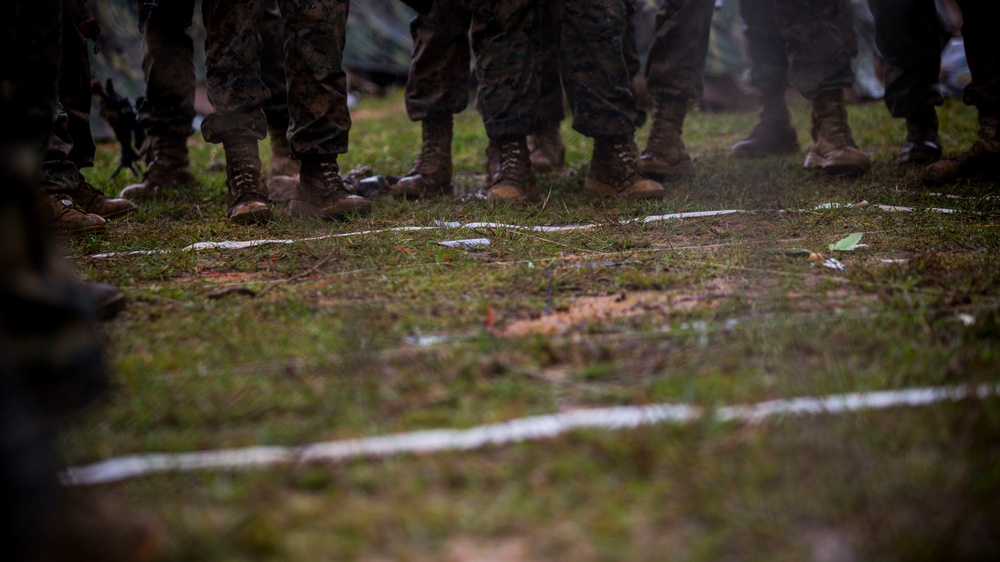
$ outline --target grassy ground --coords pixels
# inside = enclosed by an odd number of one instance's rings
[[[850,107],[855,137],[876,162],[870,175],[854,180],[831,179],[801,169],[802,155],[752,162],[729,160],[727,149],[753,126],[754,115],[693,113],[684,134],[699,173],[668,187],[669,197],[657,202],[595,202],[580,194],[591,142],[565,127],[569,167],[540,180],[545,205],[515,209],[456,198],[413,202],[378,197],[373,215],[342,222],[293,222],[279,209],[272,224],[239,227],[225,221],[221,148],[192,139],[194,165],[203,185],[148,204],[102,236],[71,242],[70,252],[86,280],[113,282],[131,297],[131,308],[105,327],[117,380],[113,394],[65,435],[60,446],[68,465],[132,453],[175,452],[266,444],[290,445],[438,427],[464,427],[577,408],[673,402],[709,407],[795,396],[1000,381],[1000,240],[996,184],[964,183],[939,196],[921,185],[919,169],[899,169],[891,163],[904,128],[877,103]],[[709,421],[618,432],[582,430],[555,440],[466,452],[241,471],[158,475],[93,489],[159,515],[169,526],[166,560],[540,561],[545,560],[974,560],[1000,557],[1000,401],[990,398],[906,409],[738,424]],[[405,120],[401,94],[366,100],[354,112],[351,153],[340,160],[343,170],[367,163],[379,173],[404,173],[419,145],[419,127]],[[88,258],[95,253],[182,247],[198,241],[302,238],[411,225],[431,226],[435,220],[540,225],[602,223],[594,229],[554,234],[501,229],[382,232],[242,249]],[[480,187],[486,138],[475,112],[458,115],[454,145],[459,195]],[[946,153],[968,145],[975,136],[975,113],[951,102],[941,112]],[[832,255],[827,246],[856,231],[867,246],[834,255],[846,270],[823,268],[805,256],[775,251],[796,248]],[[113,194],[131,178],[102,181],[115,164],[115,147],[103,147],[90,179]],[[651,215],[720,209],[753,211],[715,217],[621,224]],[[437,241],[487,237],[493,244],[473,249],[444,248]],[[808,145],[808,109],[793,112],[803,146]],[[454,336],[441,343],[416,346],[414,336]],[[862,203],[870,205],[814,210],[820,203]],[[886,212],[877,205],[913,207],[913,212]],[[957,208],[953,215],[918,209]]]

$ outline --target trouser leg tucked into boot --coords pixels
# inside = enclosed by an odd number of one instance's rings
[[[871,166],[870,159],[855,144],[848,122],[847,112],[843,102],[843,91],[839,89],[819,95],[813,102],[812,122],[813,120],[812,136],[814,141],[806,157],[804,164],[804,168],[817,169],[831,175],[859,175],[867,172]]]
[[[539,196],[534,174],[532,170],[527,143],[525,137],[511,137],[492,141],[496,153],[496,157],[492,165],[498,169],[490,174],[488,187],[485,193],[486,199],[495,201],[526,202],[536,201]]]
[[[688,107],[687,99],[660,96],[655,102],[650,133],[646,146],[639,159],[639,170],[647,177],[659,181],[694,175],[694,166],[681,138],[684,121]]]
[[[451,182],[453,170],[452,166],[451,147],[453,132],[453,119],[450,114],[446,116],[429,117],[421,122],[422,130],[422,147],[409,173],[389,189],[392,193],[408,197],[423,197],[449,194],[452,190]]]
[[[642,175],[637,164],[637,148],[629,137],[623,136],[595,137],[592,159],[588,169],[584,190],[595,196],[636,199],[664,197],[667,193],[661,184]]]
[[[979,109],[979,137],[969,149],[948,159],[939,161],[929,166],[925,171],[923,181],[928,184],[935,185],[952,183],[962,178],[972,178],[984,176],[991,178],[1000,177],[1000,134],[998,124],[1000,120],[1000,115]]]
[[[257,142],[254,138],[224,140],[223,144],[226,160],[226,168],[228,195],[228,209],[227,216],[232,222],[239,223],[261,222],[270,219],[271,213],[268,203],[268,195],[262,172]]]
[[[120,193],[120,198],[137,201],[157,195],[162,188],[170,188],[188,185],[195,185],[197,181],[190,166],[187,144],[187,135],[182,133],[171,133],[163,135],[150,137],[153,160],[140,183],[127,186]]]
[[[298,183],[300,168],[300,163],[292,158],[290,146],[287,136],[287,130],[284,128],[268,125],[268,136],[270,140],[271,156],[268,173],[268,195],[271,201],[280,202],[290,201],[294,196]]]
[[[326,158],[303,160],[300,174],[300,179],[295,197],[289,204],[289,214],[295,218],[316,217],[329,220],[342,217],[352,213],[363,214],[371,211],[372,205],[369,200],[350,191],[340,175],[335,155]]]
[[[563,166],[565,162],[565,147],[562,141],[559,121],[549,121],[538,124],[537,130],[533,134],[528,136],[527,140],[532,168],[539,173],[548,173]]]
[[[935,108],[932,106],[927,108],[910,113],[906,117],[907,136],[899,151],[899,156],[896,160],[897,164],[928,164],[939,160],[941,156],[941,143],[938,131],[938,120]]]
[[[731,152],[734,157],[743,158],[759,158],[775,155],[796,153],[800,150],[795,129],[791,125],[790,115],[784,96],[786,90],[783,87],[762,92],[761,99],[762,106],[757,123],[746,139],[733,145]]]

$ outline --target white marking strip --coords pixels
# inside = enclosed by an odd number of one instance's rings
[[[407,226],[328,235],[298,239],[265,239],[261,240],[200,242],[181,248],[180,252],[208,249],[239,249],[270,244],[292,244],[300,242],[392,232],[419,231],[462,228],[469,229],[496,229],[523,230],[535,232],[558,232],[586,230],[603,226],[598,223],[555,226],[526,226],[485,222],[462,223],[437,221],[437,226]],[[687,212],[648,216],[644,218],[619,221],[618,225],[641,224],[678,219],[693,218],[749,212],[744,210],[729,209],[722,210]],[[156,249],[94,254],[88,258],[99,259],[136,255],[168,254],[175,250],[163,249]],[[881,205],[878,207],[888,212],[916,210],[908,207],[894,207]],[[815,208],[849,208],[856,205],[828,203]],[[954,209],[941,209],[933,208],[928,211],[943,213],[956,213]],[[858,205],[867,205],[866,201]]]
[[[720,422],[758,422],[772,417],[832,414],[906,406],[913,407],[970,397],[986,398],[1000,395],[1000,384],[991,385],[919,388],[773,400],[750,405],[725,406],[708,413],[697,405],[669,404],[577,410],[557,414],[529,417],[462,430],[439,429],[311,444],[299,447],[259,446],[236,449],[171,454],[161,453],[122,456],[66,470],[61,477],[65,484],[90,485],[115,482],[161,472],[180,472],[211,469],[233,469],[319,461],[334,462],[357,458],[382,457],[411,453],[427,453],[455,450],[469,450],[520,442],[552,438],[577,429],[624,429],[663,423],[683,424],[696,421],[707,415]]]

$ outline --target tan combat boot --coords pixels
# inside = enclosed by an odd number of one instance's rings
[[[659,97],[654,107],[651,129],[646,146],[639,159],[639,170],[644,176],[659,181],[684,177],[693,175],[695,171],[692,161],[686,150],[681,138],[683,125],[688,107],[687,100],[682,98]]]
[[[497,141],[494,144],[498,157],[493,165],[498,167],[495,174],[491,172],[485,196],[488,200],[520,203],[537,201],[539,195],[531,165],[526,139],[522,137],[514,137]]]
[[[272,217],[268,202],[267,187],[262,173],[257,141],[253,137],[224,140],[223,145],[226,161],[226,182],[228,190],[228,207],[227,216],[231,222],[242,224],[266,221]]]
[[[527,142],[530,153],[529,157],[533,169],[540,173],[549,173],[565,165],[565,147],[562,141],[559,121],[540,123],[534,134],[528,136]]]
[[[938,120],[934,106],[906,115],[907,136],[899,151],[899,156],[896,161],[897,164],[928,164],[939,160],[942,152],[940,138],[938,132]]]
[[[962,178],[988,177],[993,178],[1000,176],[1000,132],[998,128],[999,117],[995,114],[987,114],[979,110],[979,137],[968,150],[946,160],[942,160],[930,165],[925,170],[923,180],[926,184],[939,185],[952,183]]]
[[[810,169],[818,169],[830,175],[860,175],[866,173],[871,167],[870,159],[855,144],[848,122],[847,112],[843,102],[843,91],[839,89],[819,95],[813,102],[812,119],[813,123],[812,134],[814,141],[804,161],[804,167]]]
[[[663,198],[667,193],[660,183],[645,177],[640,173],[636,160],[636,146],[626,135],[618,137],[595,137],[593,153],[584,186],[585,191],[595,196],[632,199],[653,198]]]
[[[791,125],[790,115],[784,96],[784,87],[773,91],[763,92],[761,98],[762,106],[757,123],[746,139],[735,144],[731,149],[731,154],[738,158],[762,158],[766,156],[796,153],[800,150],[795,129]]]
[[[451,115],[441,117],[429,117],[421,122],[422,130],[422,147],[409,172],[394,185],[389,188],[393,194],[409,197],[423,197],[445,195],[452,192],[451,182],[453,170],[451,152],[453,129],[453,119]]]
[[[299,179],[300,163],[293,159],[287,135],[287,130],[282,128],[269,126],[268,131],[271,149],[271,156],[268,173],[268,194],[271,201],[280,202],[290,201],[294,196]]]
[[[122,216],[132,212],[138,207],[130,200],[110,198],[87,182],[82,177],[76,189],[72,194],[72,200],[87,213],[95,214],[107,219]]]
[[[87,212],[74,202],[72,198],[65,194],[53,193],[45,193],[43,198],[45,207],[50,213],[51,225],[57,234],[73,237],[83,236],[87,234],[97,234],[106,231],[107,221],[99,215]]]
[[[304,218],[315,217],[329,220],[342,217],[352,213],[361,214],[370,212],[372,208],[371,201],[350,191],[341,177],[335,157],[331,159],[307,160],[302,163],[298,188],[295,197],[289,204],[289,214],[294,218]]]
[[[188,185],[196,185],[197,181],[190,166],[187,144],[187,135],[183,134],[172,133],[166,135],[150,138],[153,155],[153,161],[144,174],[141,183],[126,186],[120,193],[118,197],[132,201],[138,201],[157,195],[162,188],[170,188]]]

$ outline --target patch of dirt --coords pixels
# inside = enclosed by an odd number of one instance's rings
[[[701,286],[672,291],[617,292],[610,294],[580,297],[568,308],[535,318],[510,321],[502,330],[503,335],[517,337],[535,334],[544,335],[562,335],[577,327],[593,322],[603,322],[646,315],[653,315],[665,318],[677,313],[686,313],[700,307],[713,308],[732,295],[735,287],[724,279],[713,279]]]

